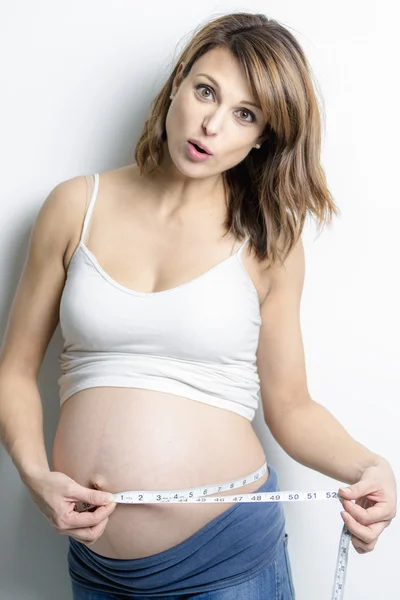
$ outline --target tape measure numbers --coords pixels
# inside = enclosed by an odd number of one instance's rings
[[[151,491],[143,490],[125,491],[114,494],[114,501],[118,503],[131,504],[156,503],[188,503],[223,502],[227,503],[246,502],[289,502],[325,500],[338,500],[339,496],[337,490],[321,490],[261,492],[244,493],[222,496],[209,496],[212,494],[235,489],[251,483],[261,478],[268,471],[267,462],[262,467],[247,476],[223,483],[184,489],[166,490],[155,490]],[[333,591],[331,600],[342,600],[347,569],[348,557],[351,534],[344,525],[340,537]],[[81,512],[96,508],[95,506],[84,502],[77,502],[74,510]]]

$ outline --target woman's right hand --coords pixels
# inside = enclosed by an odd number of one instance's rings
[[[113,494],[108,492],[90,489],[80,485],[64,473],[53,471],[42,471],[23,480],[32,499],[58,533],[71,536],[78,541],[88,546],[97,541],[104,531],[109,517],[116,507]],[[77,502],[84,502],[98,507],[92,512],[78,512],[74,510]]]

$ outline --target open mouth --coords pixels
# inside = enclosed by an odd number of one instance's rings
[[[195,147],[198,152],[208,154],[206,151],[201,148],[196,144],[192,142],[188,142],[190,143]]]

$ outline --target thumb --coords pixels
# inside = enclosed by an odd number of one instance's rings
[[[73,499],[85,502],[89,504],[98,506],[107,504],[115,502],[114,495],[113,493],[87,488],[76,483],[76,488],[74,491]]]
[[[373,491],[370,481],[360,481],[350,486],[343,488],[339,488],[339,492],[342,497],[349,500],[356,500],[365,496]]]

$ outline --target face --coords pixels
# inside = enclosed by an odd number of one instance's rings
[[[218,47],[208,52],[195,62],[188,76],[181,81],[182,63],[174,80],[172,91],[173,97],[166,120],[167,143],[170,156],[176,167],[183,173],[191,177],[215,175],[231,168],[242,161],[250,151],[257,152],[253,147],[262,142],[261,135],[265,126],[265,120],[260,109],[249,103],[258,103],[253,96],[238,61],[227,48]],[[213,153],[203,161],[199,161],[191,154],[192,147],[188,139],[196,139]]]

